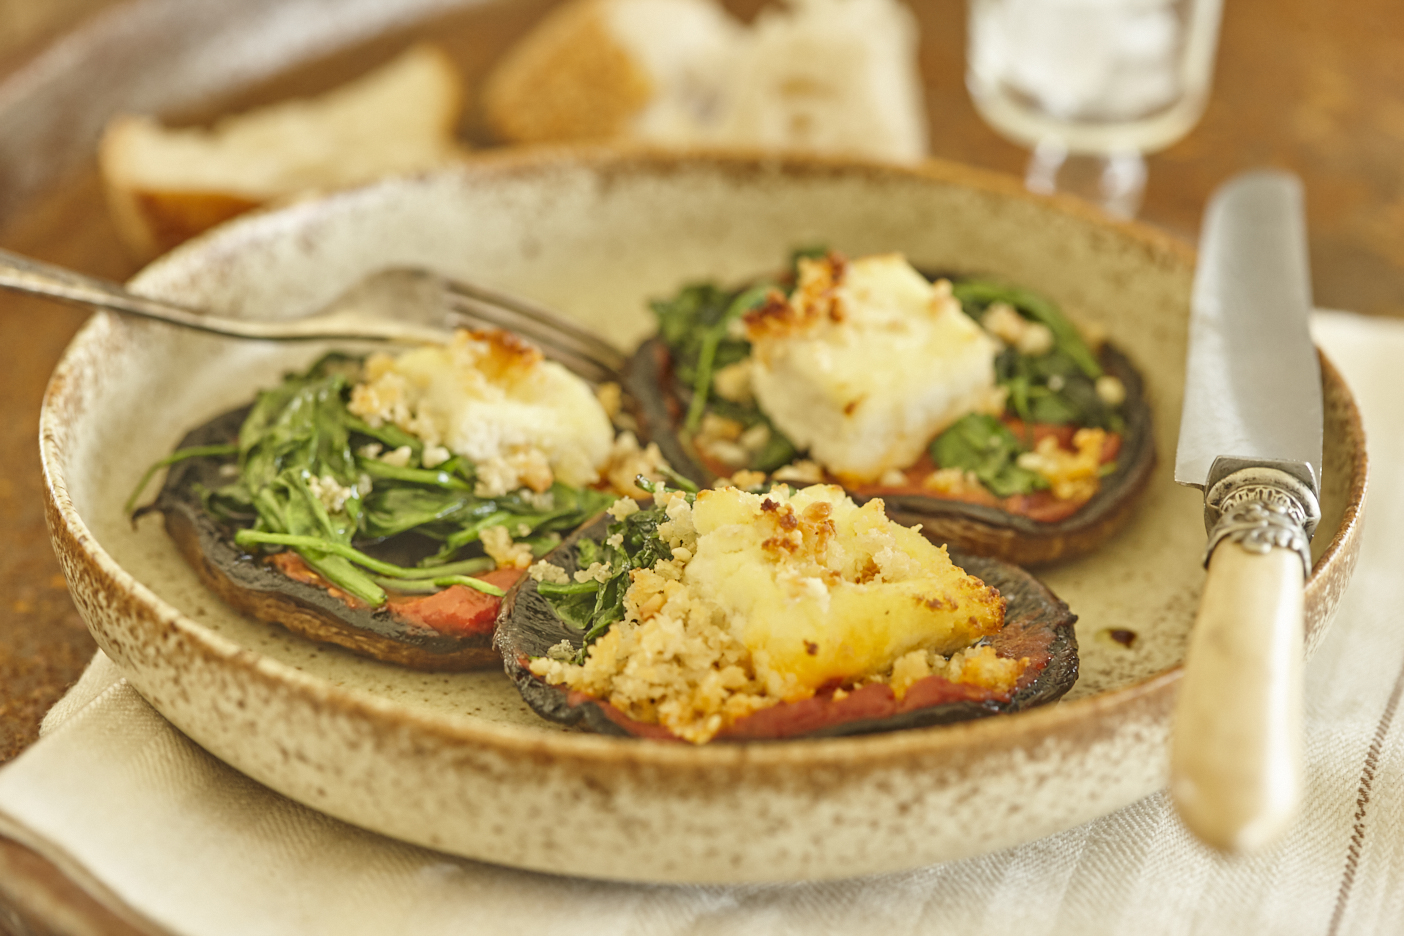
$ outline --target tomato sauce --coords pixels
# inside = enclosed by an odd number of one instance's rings
[[[902,485],[866,485],[848,488],[854,493],[866,497],[889,495],[921,496],[993,507],[1040,522],[1057,522],[1072,516],[1085,504],[1087,500],[1059,499],[1046,489],[1000,499],[982,486],[957,493],[934,490],[923,485],[926,479],[936,471],[937,467],[928,453],[923,453],[916,463],[904,471],[906,483]],[[1081,426],[1029,423],[1007,416],[1001,420],[1031,448],[1046,438],[1053,437],[1062,449],[1074,452],[1073,437]],[[1103,465],[1114,462],[1121,449],[1122,438],[1121,434],[1108,432],[1104,439],[1100,460]]]
[[[492,633],[502,599],[461,585],[454,585],[429,595],[390,597],[385,606],[397,621],[430,629],[447,636],[462,637]],[[291,579],[320,588],[352,609],[366,608],[365,602],[335,587],[310,567],[301,556],[289,549],[269,557],[268,561]],[[524,570],[504,568],[474,576],[506,591],[524,574]]]

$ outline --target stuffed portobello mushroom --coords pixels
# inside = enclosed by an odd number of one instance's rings
[[[1156,460],[1148,407],[1137,370],[1111,343],[1090,341],[1049,300],[1029,291],[976,278],[924,276],[897,253],[848,260],[835,252],[819,250],[797,253],[787,274],[735,289],[697,283],[651,305],[660,329],[631,359],[628,384],[641,403],[641,427],[676,469],[703,486],[729,476],[745,486],[762,478],[794,484],[838,483],[857,499],[881,496],[893,518],[922,526],[935,540],[1024,565],[1052,561],[1090,551],[1127,520]]]
[[[886,517],[881,498],[858,504],[835,485],[816,485],[796,490],[782,484],[750,491],[730,486],[691,493],[658,489],[651,501],[622,500],[535,565],[505,599],[496,639],[507,671],[533,709],[546,718],[606,733],[699,743],[857,734],[931,725],[1009,712],[1057,700],[1076,682],[1078,662],[1073,613],[1029,574],[1002,561],[949,551]]]
[[[624,493],[641,493],[635,478],[661,478],[666,470],[656,447],[641,447],[632,433],[615,430],[621,398],[617,385],[593,387],[508,332],[458,332],[450,344],[358,358],[334,353],[262,393],[249,405],[221,415],[189,433],[175,453],[154,467],[171,467],[152,509],[161,513],[171,538],[208,587],[240,611],[368,656],[422,669],[453,670],[501,665],[491,640],[502,596],[530,564]]]

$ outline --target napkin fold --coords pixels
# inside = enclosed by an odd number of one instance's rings
[[[699,887],[606,883],[513,870],[436,853],[357,829],[283,798],[217,761],[160,718],[100,652],[82,678],[45,719],[42,739],[0,772],[0,830],[54,861],[104,904],[152,932],[197,935],[444,933],[851,934],[856,932],[1076,934],[1123,933],[1371,933],[1397,929],[1404,920],[1404,560],[1404,416],[1397,376],[1404,354],[1404,322],[1318,312],[1313,334],[1348,380],[1363,410],[1370,446],[1371,486],[1359,565],[1336,622],[1307,668],[1306,711],[1307,794],[1302,815],[1284,842],[1259,855],[1229,860],[1199,845],[1179,824],[1163,792],[1074,830],[986,856],[880,877],[809,884]]]

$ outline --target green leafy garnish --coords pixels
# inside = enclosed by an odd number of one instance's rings
[[[607,567],[603,581],[592,579],[564,584],[537,582],[537,590],[552,606],[559,617],[576,630],[583,632],[582,645],[573,658],[575,664],[582,664],[592,643],[607,631],[612,624],[624,619],[624,597],[630,584],[630,570],[651,568],[659,559],[672,559],[671,547],[658,535],[658,527],[669,520],[664,509],[656,502],[608,525],[603,541],[581,538],[576,545],[576,566],[583,571],[598,562]],[[666,490],[662,484],[652,484],[642,477],[636,482],[656,496]],[[683,495],[691,504],[696,496],[690,492]],[[618,546],[611,543],[618,536]]]
[[[686,432],[695,433],[707,411],[737,421],[745,430],[764,423],[769,433],[767,444],[753,456],[750,468],[769,472],[794,460],[798,452],[754,403],[738,403],[718,397],[711,390],[718,370],[747,359],[751,353],[750,341],[733,334],[734,323],[759,304],[780,284],[769,280],[742,289],[724,290],[710,283],[688,285],[670,299],[653,300],[651,307],[659,323],[659,336],[668,347],[675,377],[687,391],[687,413],[683,424]],[[797,252],[791,266],[802,256],[822,256],[825,251],[816,248],[807,252]]]
[[[1035,293],[1026,290],[977,279],[964,279],[953,282],[953,292],[966,312],[978,320],[982,312],[995,302],[1003,302],[1013,307],[1023,316],[1046,326],[1053,334],[1056,347],[1071,359],[1086,377],[1094,379],[1103,374],[1101,367],[1075,327],[1054,303]]]
[[[372,478],[391,479],[461,491],[472,490],[472,486],[469,482],[473,476],[471,467],[464,459],[456,457],[448,462],[432,469],[395,466],[373,458],[357,457],[357,467]]]
[[[731,323],[763,302],[774,288],[770,286],[757,286],[743,291],[729,302],[720,319],[703,333],[693,380],[693,395],[685,425],[688,431],[695,431],[699,424],[709,395],[718,349],[724,340],[734,345],[745,343],[749,353],[749,343],[728,336]]]
[[[232,444],[198,446],[180,449],[152,464],[144,473],[124,504],[124,513],[131,514],[142,492],[159,469],[193,458],[233,455],[237,452],[237,446]]]
[[[1016,435],[995,417],[984,414],[967,414],[931,442],[930,454],[940,468],[955,468],[974,473],[981,483],[999,498],[1048,488],[1048,482],[1039,474],[1019,466],[1016,461],[1025,448]]]
[[[1008,347],[996,358],[996,381],[1008,391],[1008,408],[1023,421],[1099,428],[1121,432],[1125,423],[1116,408],[1105,404],[1097,394],[1095,382],[1104,372],[1077,329],[1054,303],[1031,291],[976,279],[955,281],[953,291],[965,312],[978,321],[995,302],[1005,302],[1025,318],[1046,326],[1053,335],[1054,348],[1042,355],[1026,355]]]
[[[290,376],[278,386],[260,393],[239,432],[239,482],[257,514],[256,530],[307,537],[348,548],[364,514],[359,472],[352,449],[344,396],[349,392],[348,375],[339,358],[318,362],[307,374]],[[335,585],[377,607],[385,601],[385,592],[358,566],[339,553],[307,545],[297,549],[310,566]],[[319,491],[333,485],[345,495],[338,509],[330,510]]]
[[[207,512],[218,521],[240,528],[234,540],[243,547],[291,547],[316,571],[339,588],[376,607],[386,602],[386,588],[423,591],[425,581],[443,587],[457,583],[496,595],[502,590],[466,575],[494,565],[487,557],[462,555],[466,550],[482,552],[477,545],[488,528],[505,525],[516,542],[528,544],[536,556],[558,543],[560,531],[571,529],[605,508],[614,498],[602,492],[554,484],[547,496],[521,491],[485,498],[474,493],[475,466],[458,455],[431,468],[423,466],[424,443],[393,424],[374,428],[347,410],[351,384],[360,373],[360,362],[344,355],[328,355],[303,374],[288,375],[280,385],[260,393],[240,429],[237,444],[180,450],[150,468],[141,487],[158,468],[194,457],[237,457],[238,478],[219,488],[195,487]],[[412,568],[385,562],[365,552],[366,547],[411,530],[442,546]],[[372,443],[411,450],[408,463],[399,466],[357,453]]]
[[[423,569],[408,568],[382,561],[341,543],[315,537],[264,532],[252,529],[244,529],[235,534],[235,542],[242,546],[261,544],[273,544],[300,547],[348,559],[370,571],[393,578],[418,579],[429,578],[433,580],[448,578],[459,579],[480,591],[499,596],[505,592],[489,583],[459,575],[446,575],[440,570],[428,570],[434,574],[426,575]]]
[[[1095,382],[1086,376],[1071,358],[1056,348],[1041,356],[1024,355],[1012,348],[1006,348],[995,358],[996,382],[1008,390],[1008,409],[1024,421],[1062,425],[1069,424],[1120,432],[1124,427],[1124,420],[1117,408],[1107,404],[1097,395]]]

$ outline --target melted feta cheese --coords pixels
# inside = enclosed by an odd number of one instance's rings
[[[539,350],[504,331],[458,331],[449,347],[421,347],[396,356],[380,353],[367,358],[364,381],[353,388],[349,410],[375,426],[392,423],[420,438],[436,458],[442,449],[467,458],[477,465],[482,496],[493,496],[525,486],[539,492],[548,489],[554,479],[575,487],[595,482],[609,459],[615,437],[608,416],[589,385],[557,363],[544,360]]]
[[[875,482],[887,471],[912,465],[932,438],[964,414],[974,411],[999,413],[1004,403],[996,388],[993,362],[999,344],[963,313],[947,282],[929,283],[898,254],[871,256],[848,263],[834,254],[820,261],[800,260],[798,285],[788,301],[778,295],[746,316],[747,334],[753,344],[752,389],[761,407],[783,433],[835,475],[849,483]]]
[[[881,499],[858,506],[835,485],[814,485],[787,496],[784,488],[763,496],[732,488],[700,492],[691,515],[698,541],[683,579],[694,595],[718,608],[729,622],[733,633],[751,652],[758,675],[765,681],[768,671],[792,683],[801,697],[833,681],[845,682],[889,668],[895,659],[917,648],[949,654],[1000,628],[1004,604],[997,592],[955,566],[944,551],[916,531],[888,520]]]

